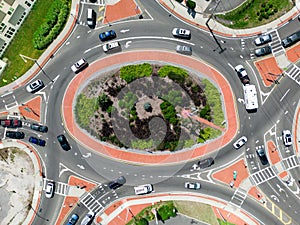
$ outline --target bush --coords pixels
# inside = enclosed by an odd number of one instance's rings
[[[142,218],[138,220],[136,220],[134,224],[137,225],[148,225],[149,224],[147,220],[148,219]]]
[[[188,0],[187,0],[186,5],[187,7],[193,10],[196,8],[196,3],[194,1]]]
[[[158,213],[158,214],[163,221],[167,220],[171,217],[175,217],[176,215],[177,210],[176,209],[173,204],[174,203],[169,203],[171,204],[167,204],[160,206],[162,207],[159,207],[157,211]]]
[[[169,75],[169,73],[177,74],[179,76],[188,77],[188,72],[185,70],[181,68],[173,66],[168,65],[164,65],[166,66],[161,67],[158,72],[158,75],[161,77],[165,77]]]
[[[129,83],[135,80],[136,79],[144,77],[148,77],[151,76],[152,72],[152,67],[151,65],[147,63],[142,63],[144,64],[135,65],[131,65],[125,66],[120,69],[120,77],[128,83]]]

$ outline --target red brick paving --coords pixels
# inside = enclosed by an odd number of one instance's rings
[[[280,162],[281,159],[280,158],[278,151],[277,152],[276,147],[273,141],[269,141],[267,142],[269,157],[270,162],[271,160],[271,164],[275,164],[279,162]]]
[[[38,122],[40,122],[41,104],[41,96],[37,96],[29,101],[24,103],[24,106],[19,106],[19,110],[21,115],[25,117],[26,119],[28,118],[34,120]],[[25,108],[28,109],[28,110],[25,110]],[[29,109],[31,111],[28,111]]]
[[[74,78],[69,85],[63,100],[63,115],[66,126],[72,135],[88,147],[97,151],[98,153],[129,162],[144,163],[154,164],[163,163],[169,163],[188,160],[194,158],[199,157],[209,152],[215,151],[229,142],[235,134],[237,129],[237,125],[235,103],[229,84],[218,71],[196,59],[189,57],[167,52],[151,51],[132,51],[127,53],[121,53],[110,56],[93,63],[85,70]],[[219,86],[222,91],[222,96],[225,103],[226,115],[226,123],[228,127],[224,135],[214,141],[194,149],[186,151],[179,151],[175,153],[159,155],[160,154],[150,154],[136,153],[113,148],[105,145],[96,140],[90,138],[85,132],[80,129],[74,121],[73,109],[72,105],[76,97],[75,94],[78,88],[82,83],[96,72],[109,67],[124,63],[139,61],[148,61],[150,60],[163,61],[167,63],[172,63],[188,67],[204,74],[212,80]]]
[[[248,191],[248,195],[250,195],[255,198],[255,199],[260,200],[264,197],[262,193],[263,192],[261,192],[257,189],[258,188],[254,186]]]
[[[248,225],[245,221],[233,214],[223,209],[212,206],[212,208],[214,212],[217,217],[218,218],[224,221],[224,220],[228,222],[232,223],[236,225]],[[255,223],[258,225],[260,225],[257,222]]]
[[[281,178],[283,178],[287,176],[288,174],[288,172],[286,171],[284,171],[280,173],[279,176]]]
[[[290,48],[286,51],[286,55],[289,61],[293,62],[294,64],[300,57],[300,43],[296,45],[291,48]]]

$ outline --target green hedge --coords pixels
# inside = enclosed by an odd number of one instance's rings
[[[148,77],[152,75],[152,67],[151,65],[147,63],[143,63],[143,64],[123,66],[120,70],[120,77],[128,83],[129,83],[135,80],[136,79],[144,77]]]
[[[69,0],[55,0],[49,9],[48,13],[46,14],[46,18],[44,22],[38,29],[34,34],[33,43],[35,49],[41,50],[47,48],[56,38],[60,33],[64,27],[68,18],[69,12],[69,5],[71,1]]]

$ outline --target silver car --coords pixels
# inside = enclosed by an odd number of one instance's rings
[[[192,48],[189,46],[177,45],[176,48],[176,52],[183,54],[190,55],[192,54]]]
[[[81,222],[81,225],[86,225],[91,224],[92,220],[94,219],[95,213],[93,211],[89,211],[87,215],[86,213],[86,215]]]

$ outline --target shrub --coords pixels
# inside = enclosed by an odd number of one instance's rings
[[[167,204],[160,206],[162,207],[159,207],[157,211],[159,216],[160,216],[163,221],[167,220],[171,217],[175,217],[176,215],[176,211],[177,211],[173,204],[174,203],[169,203],[171,204]]]
[[[168,65],[164,65],[166,66],[161,67],[158,72],[158,74],[160,77],[164,77],[168,76],[171,72],[180,76],[187,77],[188,77],[188,72],[185,70],[181,68],[173,66]]]
[[[186,5],[187,7],[193,10],[196,8],[196,3],[195,2],[191,0],[187,0]]]
[[[137,225],[148,225],[149,224],[147,220],[148,219],[142,218],[138,220],[136,220],[134,224]]]
[[[135,80],[136,79],[144,77],[148,77],[151,76],[152,72],[152,68],[150,64],[146,63],[142,63],[144,64],[135,65],[131,65],[125,66],[120,69],[120,77],[128,83],[129,83]]]

